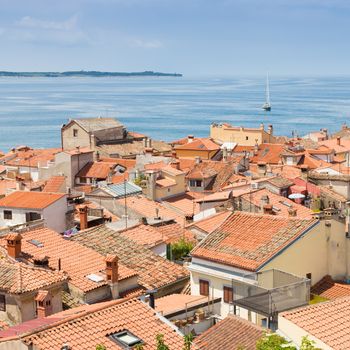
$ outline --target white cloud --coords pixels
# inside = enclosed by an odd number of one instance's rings
[[[64,21],[53,21],[38,19],[29,16],[25,16],[20,19],[20,20],[15,22],[16,25],[20,27],[38,29],[45,29],[61,31],[69,31],[74,30],[77,26],[77,16],[74,16]]]

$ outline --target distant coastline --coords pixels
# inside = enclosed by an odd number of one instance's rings
[[[166,73],[150,71],[136,72],[112,72],[90,71],[86,71],[82,70],[80,71],[76,71],[54,72],[18,72],[4,71],[0,71],[0,77],[182,77],[182,74],[176,73]]]

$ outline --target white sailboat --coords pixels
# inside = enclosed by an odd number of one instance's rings
[[[267,111],[271,111],[270,95],[269,88],[269,78],[267,73],[266,86],[266,100],[262,107],[263,110]]]

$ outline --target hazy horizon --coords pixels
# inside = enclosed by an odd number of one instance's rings
[[[176,72],[195,77],[222,76],[264,76],[267,70],[273,76],[350,76],[350,49],[347,44],[349,33],[350,2],[346,0],[216,0],[76,0],[53,2],[48,6],[45,0],[16,1],[0,0],[0,43],[2,50],[2,59],[0,70],[13,71],[58,71],[81,70],[116,71],[124,72],[149,70],[172,73]]]

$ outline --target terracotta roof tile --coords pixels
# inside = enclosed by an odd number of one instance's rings
[[[263,144],[259,145],[257,154],[250,158],[250,162],[255,163],[260,162],[258,161],[263,161],[269,164],[279,164],[281,161],[281,156],[280,156],[285,147],[285,145],[281,144],[270,144],[266,143],[268,144]]]
[[[10,159],[4,163],[9,166],[36,167],[42,166],[46,166],[48,161],[53,161],[56,153],[58,153],[62,150],[59,148],[54,148],[50,149],[32,149],[16,151],[13,153],[9,153],[6,157]]]
[[[77,173],[76,177],[91,178],[102,179],[106,179],[111,172],[112,172],[116,165],[112,163],[98,162],[89,162]]]
[[[75,350],[84,350],[95,349],[97,344],[103,344],[108,349],[123,349],[123,347],[110,339],[108,335],[122,331],[127,330],[139,338],[144,342],[143,347],[146,350],[154,350],[156,347],[156,334],[163,334],[165,342],[172,350],[181,350],[183,346],[183,337],[171,327],[160,319],[154,311],[147,305],[140,301],[133,299],[128,300],[122,299],[90,306],[84,311],[64,317],[65,316],[56,317],[54,322],[43,325],[38,329],[22,334],[21,337],[26,344],[32,344],[37,348],[43,350],[60,349],[64,344],[68,344]],[[48,321],[54,318],[54,316],[44,318]]]
[[[184,216],[177,211],[165,206],[161,203],[153,201],[143,196],[131,196],[126,198],[127,207],[133,211],[134,211],[140,215],[140,217],[156,217],[157,210],[160,217],[169,219],[173,219],[182,225],[184,221]],[[120,205],[124,206],[124,198],[116,200]]]
[[[148,225],[141,225],[141,224],[137,226],[129,229],[118,231],[124,236],[147,248],[151,248],[166,242],[166,237],[164,237],[160,231],[153,227]]]
[[[66,281],[69,278],[63,272],[56,272],[46,269],[32,266],[19,262],[15,262],[3,256],[0,260],[0,289],[12,294],[20,294],[41,289],[46,288],[53,284]]]
[[[129,170],[133,169],[134,168],[136,164],[136,160],[134,159],[115,158],[107,157],[101,157],[100,160],[101,162],[114,163],[123,167]]]
[[[332,301],[324,302],[301,308],[296,309],[282,313],[280,316],[288,320],[304,330],[304,331],[317,338],[333,349],[350,349],[350,339],[349,335],[350,321],[350,297],[346,297],[342,298],[338,298]]]
[[[242,347],[247,350],[256,350],[256,342],[265,334],[266,330],[252,323],[237,316],[230,315],[197,337],[194,342],[196,346],[195,348],[199,350],[216,350],[220,349],[231,350],[236,350]]]
[[[155,254],[148,249],[138,244],[126,237],[121,233],[113,230],[103,225],[85,230],[72,237],[73,241],[92,249],[104,255],[110,253],[118,254],[120,264],[130,267],[139,274],[139,284],[147,289],[155,289],[175,282],[179,280],[188,278],[189,274],[186,269]]]
[[[324,277],[311,288],[311,293],[314,294],[318,295],[327,299],[334,299],[342,297],[349,296],[350,298],[350,285],[343,282],[339,282],[335,281],[331,278],[332,277],[328,275]]]
[[[175,146],[175,150],[192,150],[211,151],[216,151],[220,150],[220,146],[213,141],[209,138],[196,138],[191,142],[190,142],[180,145]]]
[[[205,233],[209,234],[219,227],[232,213],[231,211],[223,211],[216,214],[203,219],[195,222],[187,226],[188,229],[198,229]]]
[[[52,176],[46,183],[45,187],[43,188],[43,192],[66,192],[65,183],[66,179],[65,176]]]
[[[167,204],[173,208],[180,213],[186,216],[194,216],[192,215],[197,214],[200,212],[200,208],[199,204],[195,202],[193,197],[187,193],[182,195],[174,197],[168,198],[162,202]]]
[[[232,266],[243,268],[248,270],[255,271],[263,264],[289,244],[298,238],[311,227],[315,225],[318,221],[314,219],[308,220],[293,218],[287,218],[278,216],[253,214],[244,212],[235,212],[228,217],[215,231],[210,234],[198,245],[194,249],[191,253],[192,256],[201,258]]]
[[[252,204],[258,208],[258,210],[262,210],[261,205],[261,198],[267,196],[269,200],[269,204],[273,205],[273,215],[288,217],[289,215],[288,209],[292,208],[297,210],[297,217],[305,219],[309,219],[313,218],[313,212],[312,210],[285,197],[276,194],[266,189],[257,189],[259,190],[250,191],[246,193],[241,196],[244,200]]]
[[[153,227],[162,234],[163,238],[166,242],[167,243],[174,243],[178,241],[182,238],[192,242],[196,242],[195,235],[190,231],[184,228],[180,225],[177,223],[173,223],[169,224],[163,225]]]
[[[1,199],[0,200],[0,207],[20,208],[35,209],[43,209],[49,206],[61,198],[65,197],[65,194],[51,193],[46,192],[26,191],[16,191]]]
[[[70,283],[83,291],[88,291],[99,287],[108,283],[106,278],[101,282],[96,283],[85,276],[93,273],[103,274],[105,270],[105,265],[104,256],[91,249],[70,240],[65,239],[59,234],[54,231],[47,228],[38,229],[22,233],[22,248],[23,258],[30,261],[39,254],[49,256],[49,267],[58,271],[59,258],[60,259],[61,269],[67,273],[70,278]],[[120,280],[136,275],[135,271],[126,267],[122,264],[119,264],[119,280]],[[32,240],[38,240],[42,245],[40,247],[32,243]],[[4,237],[0,242],[3,247],[7,244]]]

